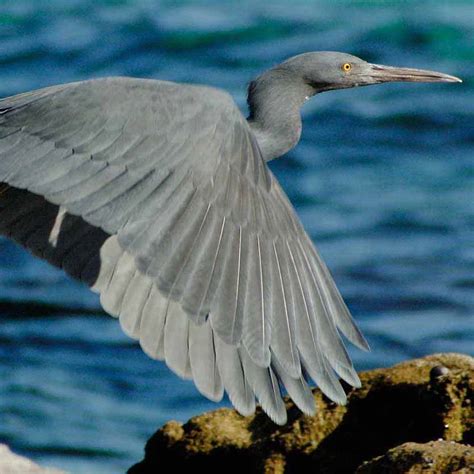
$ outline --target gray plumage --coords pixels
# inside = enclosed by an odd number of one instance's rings
[[[326,90],[393,81],[453,82],[458,79],[435,72],[372,65],[350,55],[327,53],[303,53],[271,69],[249,84],[249,117],[246,121],[228,94],[213,88],[131,78],[106,78],[55,86],[0,100],[0,231],[99,292],[104,309],[119,319],[124,332],[138,340],[148,356],[163,360],[181,377],[193,379],[201,394],[218,401],[226,390],[232,403],[243,414],[253,413],[256,398],[275,423],[285,423],[286,414],[281,392],[282,385],[304,413],[314,413],[314,401],[305,377],[310,376],[331,399],[343,404],[346,396],[337,376],[354,386],[361,385],[340,336],[340,332],[359,348],[368,349],[368,345],[352,319],[330,275],[284,193],[265,162],[285,153],[298,143],[301,132],[300,106],[310,97]]]

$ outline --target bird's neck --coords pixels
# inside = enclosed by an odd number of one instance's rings
[[[255,135],[265,161],[279,157],[293,148],[300,139],[302,126],[300,108],[308,97],[314,93],[310,86],[287,75],[276,69],[268,71],[251,83],[249,87],[248,102],[250,113],[248,120],[250,127]]]

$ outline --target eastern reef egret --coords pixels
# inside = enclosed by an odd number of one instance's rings
[[[153,80],[113,77],[53,86],[0,100],[0,232],[98,291],[105,311],[118,318],[125,332],[139,341],[144,351],[153,358],[164,360],[181,377],[192,378],[201,393],[212,400],[220,400],[225,390],[240,414],[253,413],[256,398],[275,423],[285,424],[286,412],[280,389],[282,385],[304,413],[312,414],[316,406],[307,382],[311,378],[330,399],[342,404],[347,398],[338,378],[356,387],[361,385],[339,333],[361,349],[369,346],[356,326],[329,273],[266,162],[284,154],[298,143],[302,129],[300,108],[307,99],[324,91],[389,82],[461,82],[455,77],[431,71],[383,66],[369,63],[351,55],[333,52],[313,52],[295,56],[267,71],[250,83],[248,94],[249,116],[246,120],[228,93],[214,88]]]

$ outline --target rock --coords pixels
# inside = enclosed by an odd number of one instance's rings
[[[66,474],[65,471],[61,471],[56,469],[46,468],[41,467],[24,457],[15,454],[5,445],[0,444],[0,473],[3,474]]]
[[[468,446],[451,441],[440,440],[423,444],[415,443],[405,443],[392,449],[383,455],[366,462],[356,470],[356,474],[377,474],[381,473],[390,474],[408,473],[411,474],[432,472],[437,473],[449,474],[453,473],[464,474],[470,474],[474,472],[474,447]]]
[[[449,373],[449,369],[443,366],[439,365],[438,365],[434,367],[433,367],[430,372],[430,381],[433,382],[437,379],[445,376]]]
[[[474,439],[474,424],[472,403],[474,388],[474,358],[458,354],[439,354],[402,363],[390,368],[361,372],[362,388],[357,390],[348,388],[348,402],[346,406],[339,406],[330,401],[317,389],[313,391],[317,406],[317,413],[312,417],[301,414],[291,401],[287,400],[288,422],[285,426],[274,425],[260,409],[251,417],[243,417],[231,409],[221,409],[192,418],[185,425],[172,420],[155,433],[146,445],[144,460],[130,469],[129,474],[156,472],[166,463],[178,468],[201,468],[213,471],[243,469],[245,473],[295,473],[299,472],[338,473],[353,472],[366,461],[383,463],[388,461],[384,455],[396,460],[398,455],[390,455],[387,451],[406,442],[425,443],[441,439],[470,445]],[[367,463],[362,469],[372,469]]]

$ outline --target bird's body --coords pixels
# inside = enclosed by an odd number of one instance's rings
[[[233,404],[243,415],[254,411],[256,397],[273,420],[284,424],[286,415],[280,392],[281,383],[304,413],[314,413],[314,402],[306,380],[311,377],[329,397],[342,404],[346,398],[337,376],[356,387],[360,383],[339,335],[339,331],[362,350],[369,347],[354,323],[330,275],[284,193],[265,162],[282,155],[297,144],[301,133],[300,106],[310,97],[322,91],[395,80],[452,82],[457,78],[427,71],[384,68],[341,53],[309,53],[292,58],[263,74],[249,85],[249,117],[246,121],[228,93],[212,88],[133,78],[107,78],[55,86],[0,100],[0,231],[99,292],[104,310],[119,318],[124,331],[138,341],[149,356],[164,360],[180,377],[193,378],[199,390],[210,399],[219,400],[225,388]]]

